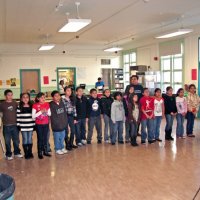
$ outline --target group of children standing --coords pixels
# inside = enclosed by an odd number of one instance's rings
[[[156,87],[154,96],[150,96],[149,89],[144,87],[141,95],[135,89],[133,85],[128,88],[123,96],[121,92],[115,92],[112,99],[110,89],[104,90],[103,97],[98,99],[97,89],[90,89],[90,98],[84,97],[82,87],[77,87],[74,96],[71,87],[65,87],[64,90],[65,95],[62,97],[58,91],[51,92],[52,100],[50,103],[46,102],[44,93],[38,93],[35,99],[35,102],[31,102],[29,93],[21,93],[19,106],[12,98],[12,91],[7,89],[4,93],[6,100],[0,104],[0,110],[3,114],[3,132],[6,148],[6,156],[8,160],[12,160],[11,141],[13,141],[14,151],[14,156],[22,158],[19,147],[19,133],[21,130],[22,136],[22,140],[25,157],[27,159],[33,158],[32,147],[33,145],[32,136],[35,129],[37,134],[37,140],[38,158],[42,160],[44,155],[50,157],[49,139],[50,135],[49,125],[50,121],[53,134],[55,150],[56,154],[62,155],[73,149],[92,142],[93,131],[95,126],[97,133],[97,143],[102,144],[102,118],[104,122],[104,142],[115,145],[117,141],[120,145],[124,143],[123,131],[125,122],[125,142],[128,143],[130,142],[133,147],[138,146],[137,139],[139,127],[141,124],[141,144],[146,144],[146,139],[150,145],[157,141],[161,142],[160,135],[160,128],[162,119],[166,117],[165,136],[165,140],[175,140],[172,136],[172,129],[175,116],[177,120],[176,134],[177,138],[185,138],[184,133],[184,119],[187,118],[187,123],[186,132],[188,137],[194,137],[193,130],[194,120],[199,108],[199,98],[196,92],[195,85],[191,84],[187,96],[185,97],[184,89],[180,88],[174,97],[172,87],[166,87],[166,94],[162,95],[161,90]],[[88,133],[86,137],[86,123],[88,123]]]

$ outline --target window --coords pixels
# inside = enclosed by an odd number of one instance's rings
[[[130,66],[136,66],[136,52],[130,52],[128,53],[124,53],[123,56],[123,60],[124,76],[124,82],[125,88],[130,82]]]
[[[183,55],[181,54],[175,54],[177,55],[163,56],[161,58],[161,71],[162,77],[161,75],[162,81],[162,85],[161,83],[162,91],[166,91],[166,87],[168,86],[172,86],[175,94],[179,88],[183,87]]]

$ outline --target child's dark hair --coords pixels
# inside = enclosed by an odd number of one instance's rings
[[[138,80],[139,79],[138,75],[132,75],[130,79],[135,78]]]
[[[110,89],[106,89],[103,91],[103,94],[104,96],[106,91],[110,91]]]
[[[39,102],[39,98],[41,98],[41,97],[46,95],[42,92],[40,92],[36,95],[35,100],[35,102],[38,103]]]
[[[193,87],[196,89],[196,86],[194,84],[190,84],[189,87],[190,90],[192,86]]]
[[[172,89],[174,89],[170,86],[169,85],[166,89],[167,92]]]
[[[143,94],[146,90],[150,90],[146,87],[144,88],[143,89]]]
[[[64,89],[64,91],[65,93],[67,89],[71,89],[71,94],[69,98],[73,106],[75,105],[75,99],[73,91],[71,87],[70,86],[66,86]]]
[[[125,95],[129,96],[130,94],[130,92],[129,92],[132,87],[134,90],[134,86],[130,85],[129,89],[125,92]]]
[[[59,84],[61,85],[62,81],[64,84],[64,80],[60,80]]]
[[[116,101],[117,96],[121,96],[122,98],[122,93],[118,91],[114,93],[114,98]]]
[[[90,91],[90,94],[94,93],[92,92],[96,92],[98,91],[94,88],[93,87]]]
[[[154,92],[155,95],[158,91],[161,92],[161,89],[160,88],[156,88]]]
[[[8,89],[4,91],[4,96],[7,96],[8,93],[13,93],[12,90]]]
[[[52,90],[51,97],[53,97],[57,94],[60,94],[59,91],[55,90],[53,92]]]
[[[64,87],[64,91],[65,93],[67,89],[71,89],[72,92],[72,88],[70,86],[66,86]]]
[[[83,88],[79,86],[79,87],[76,88],[76,93],[79,89],[83,89]]]
[[[137,94],[133,93],[131,95],[130,93],[129,100],[129,101],[133,109],[135,108],[135,103],[139,104],[138,103],[138,100],[137,102],[133,102],[134,95],[135,96],[137,96]]]
[[[22,93],[20,94],[20,98],[19,107],[21,111],[24,105],[24,101],[23,103],[22,99],[24,95],[28,95],[29,99],[28,105],[30,106],[28,107],[32,107],[32,101],[30,99],[30,94],[28,93]]]
[[[176,96],[179,96],[180,92],[185,90],[183,88],[179,88],[176,94]]]

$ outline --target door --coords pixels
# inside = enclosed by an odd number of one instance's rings
[[[20,85],[21,93],[24,92],[29,92],[31,94],[35,94],[39,92],[41,88],[40,83],[40,70],[38,69],[21,69],[20,72],[20,83],[21,83]]]

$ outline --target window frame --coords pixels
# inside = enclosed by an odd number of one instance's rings
[[[137,54],[136,50],[130,50],[128,51],[124,51],[122,54],[122,63],[124,71],[124,85],[125,87],[130,84],[130,80],[131,79],[126,80],[128,79],[126,79],[127,74],[129,78],[130,78],[130,66],[136,66],[137,64]],[[133,62],[131,55],[134,54],[135,54],[135,59]],[[125,56],[128,56],[128,62],[124,61],[126,60],[125,57]],[[128,70],[127,72],[126,68],[128,64]]]

